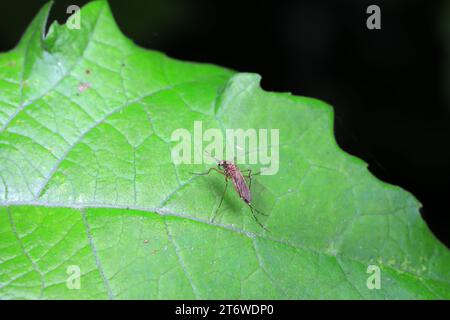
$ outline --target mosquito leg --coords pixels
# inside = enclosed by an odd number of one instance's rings
[[[249,190],[251,190],[252,180],[252,170],[250,169],[248,169],[249,175],[248,174],[249,180]]]
[[[215,211],[214,210],[213,216],[211,221],[214,222],[215,217],[218,211],[221,206],[226,193],[227,188],[228,184],[228,178],[225,178],[225,187],[219,204]]]
[[[264,216],[270,216],[267,214],[262,212],[254,207],[253,206],[252,204],[248,204],[251,208],[259,214],[260,214]]]
[[[243,170],[249,172],[248,176],[245,177],[249,178],[249,190],[251,190],[252,183],[252,179],[253,175],[260,174],[261,172],[254,173],[253,174],[251,169],[246,169],[248,170]],[[252,211],[252,215],[254,210],[258,213],[264,216],[268,216],[268,214],[266,214],[258,210],[251,205],[253,204],[248,203],[248,204]]]
[[[258,175],[261,174],[261,171],[259,171],[255,173],[253,173],[251,169],[247,169],[240,172],[248,172],[248,175],[245,175],[243,176],[249,179],[249,189],[251,190],[252,179],[254,175]]]
[[[191,174],[198,175],[207,175],[213,170],[218,172],[223,175],[224,175],[226,174],[222,171],[214,167],[211,167],[208,171],[203,173],[199,173],[191,172]]]
[[[243,173],[244,172],[250,172],[251,175],[257,175],[261,174],[261,171],[259,171],[254,173],[253,174],[252,169],[248,169],[240,171]]]
[[[251,210],[252,215],[255,220],[264,230],[269,231],[266,227],[264,227],[260,221],[258,219],[254,213],[254,207],[250,204],[248,204]]]
[[[252,173],[252,170],[251,169],[247,169],[240,172],[248,172],[248,175],[245,175],[243,176],[249,179],[249,190],[251,190],[251,187],[253,175],[259,174],[261,172],[256,173]]]

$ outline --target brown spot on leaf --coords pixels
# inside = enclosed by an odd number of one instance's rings
[[[80,83],[78,87],[79,92],[81,93],[88,89],[91,86],[90,83]]]

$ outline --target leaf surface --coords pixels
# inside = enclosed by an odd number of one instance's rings
[[[370,174],[364,162],[343,152],[334,140],[332,107],[318,100],[281,93],[264,92],[259,86],[259,75],[235,72],[212,65],[178,61],[160,53],[139,48],[118,30],[106,1],[87,4],[81,11],[81,29],[72,29],[53,23],[44,37],[44,29],[50,5],[44,6],[27,30],[17,47],[9,52],[0,54],[0,297],[4,299],[26,298],[59,299],[83,298],[112,299],[301,299],[306,298],[419,299],[450,298],[450,253],[434,237],[420,216],[418,200],[401,188],[383,183]],[[280,155],[279,174],[255,177],[252,189],[255,206],[269,215],[259,217],[270,231],[265,231],[253,219],[248,208],[230,188],[214,222],[212,216],[221,198],[224,182],[221,175],[195,176],[190,173],[207,170],[208,165],[174,165],[171,160],[171,133],[178,128],[193,130],[193,121],[202,121],[204,128],[280,129]],[[371,264],[380,268],[381,288],[370,290],[367,285]],[[80,271],[80,288],[73,288],[73,266]]]

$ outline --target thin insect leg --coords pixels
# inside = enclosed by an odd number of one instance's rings
[[[257,175],[261,174],[261,171],[259,171],[254,173],[253,174],[252,169],[247,169],[245,170],[241,170],[242,174],[244,172],[250,172],[251,175]]]
[[[270,216],[267,214],[262,212],[254,207],[253,206],[252,204],[248,204],[249,206],[259,214],[263,215],[264,216]]]
[[[251,190],[252,181],[253,175],[259,174],[261,172],[256,173],[252,173],[252,169],[247,169],[240,172],[248,172],[248,176],[243,176],[249,178],[249,190]]]
[[[252,169],[244,169],[246,170],[241,170],[241,172],[249,172],[254,176],[255,176],[262,173],[260,172],[262,171],[253,172]]]
[[[249,178],[249,190],[251,190],[252,180],[253,176],[256,175],[260,174],[261,173],[260,171],[256,173],[253,173],[251,169],[246,169],[248,170],[244,170],[240,172],[248,172],[248,175],[244,175],[244,177]]]
[[[252,215],[255,220],[264,230],[269,231],[266,227],[264,227],[260,221],[258,219],[254,213],[253,209],[255,208],[250,204],[248,204],[251,210]]]
[[[220,202],[218,206],[213,214],[213,217],[211,221],[214,222],[215,217],[218,211],[221,206],[226,193],[227,188],[228,184],[228,178],[225,178],[225,186]]]
[[[200,175],[208,175],[211,171],[212,170],[216,171],[223,175],[224,175],[226,174],[222,171],[214,167],[211,167],[207,172],[201,173],[196,173],[192,172],[191,174]]]
[[[250,169],[248,169],[249,173],[248,178],[249,176],[250,181],[249,179],[249,190],[251,190],[252,180],[252,176],[253,178],[252,174],[252,170]]]

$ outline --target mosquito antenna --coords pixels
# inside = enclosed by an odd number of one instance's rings
[[[206,150],[204,150],[205,154],[206,152],[207,154],[208,155],[213,158],[214,158],[217,163],[218,163],[221,161],[219,160],[209,152]]]

